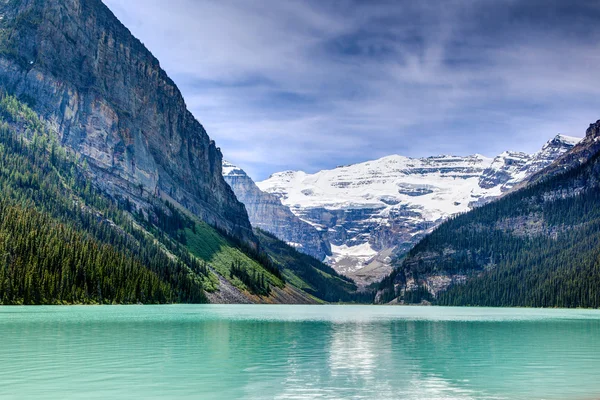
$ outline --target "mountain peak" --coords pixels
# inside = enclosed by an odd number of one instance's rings
[[[549,153],[556,153],[554,152],[562,153],[566,152],[572,148],[582,140],[581,138],[573,137],[559,134],[544,144],[541,150],[534,155],[534,158],[557,158]]]
[[[600,120],[599,120],[594,123],[590,124],[589,128],[586,131],[586,139],[594,139],[600,136]]]
[[[300,251],[322,260],[331,253],[331,246],[324,240],[323,235],[317,228],[293,214],[289,208],[282,204],[276,193],[264,193],[243,170],[224,159],[223,164],[223,177],[233,190],[239,200],[245,204],[252,226],[271,233]]]
[[[559,134],[557,134],[554,138],[550,140],[544,145],[543,149],[548,147],[555,146],[566,146],[571,147],[575,145],[580,142],[582,138],[575,137]]]
[[[243,177],[247,176],[246,172],[242,169],[233,164],[226,160],[222,160],[222,172],[224,176],[231,176],[229,177],[238,176]]]

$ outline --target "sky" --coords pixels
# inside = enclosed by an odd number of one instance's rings
[[[318,171],[395,154],[416,157],[444,154],[464,155],[477,153],[492,157],[506,150],[534,152],[557,133],[582,137],[588,125],[600,118],[600,1],[509,0],[367,1],[349,0],[103,0],[116,16],[147,46],[182,91],[188,107],[221,149],[226,159],[245,169],[256,182],[282,170]]]

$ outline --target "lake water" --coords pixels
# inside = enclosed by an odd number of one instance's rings
[[[170,306],[0,307],[0,399],[436,399],[600,399],[600,311],[418,307],[348,306],[176,305]]]

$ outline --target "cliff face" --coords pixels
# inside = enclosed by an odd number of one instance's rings
[[[93,181],[110,195],[128,197],[142,207],[150,194],[181,204],[207,222],[253,246],[256,242],[245,209],[222,178],[221,153],[202,126],[188,110],[178,88],[161,68],[158,61],[118,20],[100,0],[0,0],[0,86],[29,104],[57,134],[62,143],[85,158]]]
[[[327,256],[331,255],[331,249],[328,241],[324,239],[325,232],[320,231],[308,223],[303,221],[292,213],[290,209],[282,204],[278,197],[261,191],[250,177],[241,169],[224,160],[223,165],[224,178],[234,191],[237,197],[246,207],[252,225],[271,233],[296,248],[297,250],[321,260]]]

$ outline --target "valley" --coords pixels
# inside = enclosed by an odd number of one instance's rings
[[[225,178],[248,209],[251,223],[273,233],[284,241],[294,243],[299,250],[323,260],[337,271],[365,286],[377,282],[391,272],[393,260],[401,256],[448,217],[468,211],[502,196],[531,176],[541,171],[574,146],[581,139],[558,135],[549,141],[535,154],[505,152],[493,158],[476,155],[463,157],[455,156],[435,156],[417,159],[394,155],[380,159],[310,174],[299,171],[288,171],[274,174],[266,180],[255,184],[242,169],[229,163],[224,169]],[[292,220],[297,226],[289,226]]]

